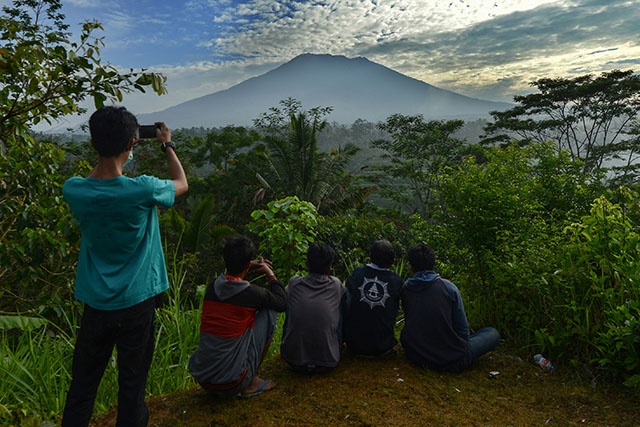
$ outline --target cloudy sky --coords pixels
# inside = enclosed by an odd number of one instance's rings
[[[526,93],[532,80],[545,77],[567,77],[616,69],[640,69],[640,0],[314,0],[310,1],[240,0],[109,0],[62,0],[64,14],[73,32],[78,33],[82,21],[95,18],[103,24],[105,47],[102,52],[103,59],[123,69],[144,67],[168,76],[169,95],[158,98],[154,95],[129,97],[124,103],[137,112],[157,111],[190,99],[228,88],[251,77],[262,74],[303,53],[343,55],[351,58],[360,56],[427,83],[468,96],[497,101],[511,101],[514,94]],[[6,0],[0,0],[2,6],[10,3]]]

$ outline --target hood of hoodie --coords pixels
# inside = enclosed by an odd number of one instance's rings
[[[441,278],[439,274],[432,271],[426,270],[417,272],[410,278],[406,280],[405,286],[409,289],[413,290],[417,290],[425,288],[430,286],[436,281]]]
[[[336,282],[340,282],[340,280],[334,276],[321,274],[310,273],[305,276],[295,276],[290,279],[289,284],[294,283],[302,283],[307,286],[313,288],[326,288],[330,284]]]
[[[222,301],[224,301],[236,295],[246,289],[250,286],[249,282],[244,280],[238,281],[233,281],[229,280],[222,274],[215,280],[214,285],[214,291],[218,298]]]

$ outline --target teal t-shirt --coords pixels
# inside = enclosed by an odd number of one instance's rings
[[[81,244],[77,270],[75,294],[76,298],[95,309],[106,310],[116,310],[130,307],[164,292],[169,286],[159,228],[157,205],[168,207],[173,205],[175,198],[175,187],[171,181],[143,175],[133,178],[123,176],[107,179],[72,177],[63,184],[62,193],[81,229]]]

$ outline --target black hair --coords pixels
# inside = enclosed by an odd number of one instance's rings
[[[328,274],[335,258],[335,252],[333,248],[326,244],[310,243],[307,253],[307,265],[310,273],[319,274]]]
[[[138,123],[136,117],[124,107],[110,106],[105,106],[95,111],[90,117],[89,124],[92,145],[97,152],[102,157],[116,157],[128,149],[131,139],[137,136],[138,128]]]
[[[410,247],[407,251],[407,258],[411,266],[414,271],[422,271],[426,270],[433,271],[435,264],[435,254],[433,250],[424,243],[420,243]]]
[[[370,255],[371,262],[378,266],[382,268],[389,268],[393,263],[395,259],[395,254],[394,249],[391,243],[387,240],[379,240],[374,242],[371,246],[369,251]]]
[[[256,255],[256,248],[252,240],[245,236],[237,236],[227,239],[227,240],[223,249],[223,256],[227,273],[233,275],[241,273]]]

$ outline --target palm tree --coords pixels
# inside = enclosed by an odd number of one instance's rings
[[[332,149],[329,153],[318,150],[318,135],[328,123],[322,117],[332,111],[330,107],[317,107],[307,112],[302,111],[300,103],[290,98],[280,103],[285,106],[285,113],[275,107],[270,115],[264,114],[255,123],[264,133],[263,140],[267,149],[266,154],[269,170],[264,174],[258,175],[263,187],[258,193],[263,197],[268,191],[275,198],[295,196],[302,200],[313,203],[321,214],[356,206],[362,204],[369,193],[368,189],[356,189],[354,176],[347,172],[348,161],[360,150],[352,144]],[[284,113],[287,115],[287,121],[283,120]]]

